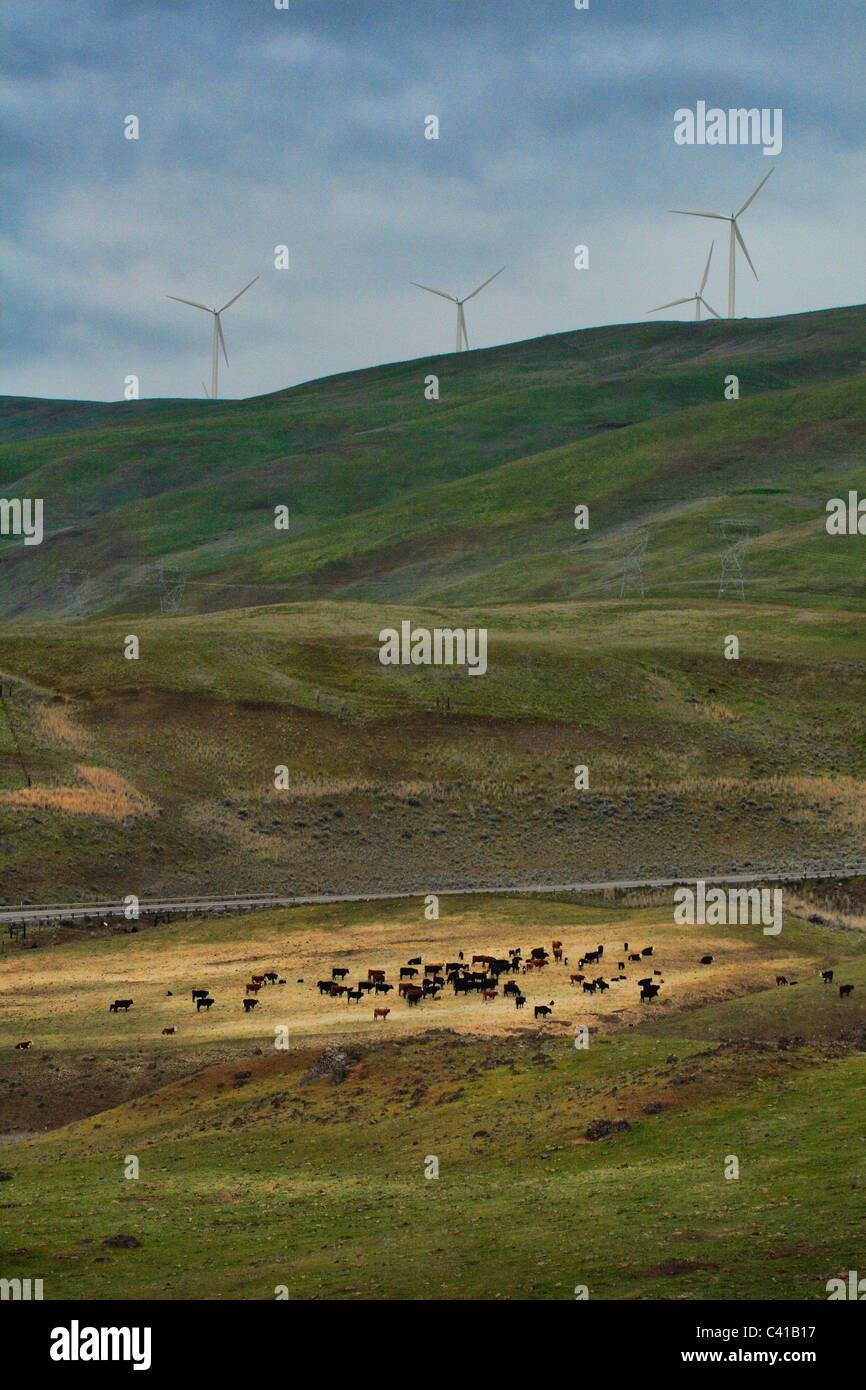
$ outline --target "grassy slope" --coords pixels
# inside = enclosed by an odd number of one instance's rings
[[[370,1046],[342,1084],[299,1085],[311,1054],[226,1055],[222,1063],[52,1134],[3,1150],[3,1168],[12,1173],[2,1241],[7,1274],[46,1278],[46,1297],[271,1298],[282,1283],[294,1298],[572,1298],[575,1284],[587,1284],[592,1298],[824,1298],[826,1279],[857,1267],[864,1220],[862,1128],[853,1098],[866,1078],[865,1054],[831,1041],[843,1025],[850,1039],[863,1029],[866,957],[860,936],[808,927],[786,919],[784,949],[807,976],[795,990],[757,989],[750,972],[733,994],[701,1009],[658,1016],[613,1038],[594,1037],[587,1052],[528,1023],[515,1038],[463,1038],[444,1032]],[[623,910],[490,901],[467,910],[520,936],[530,919],[539,933],[581,922],[592,937],[619,933]],[[856,986],[853,1001],[841,1006],[814,977],[815,960],[837,964]],[[626,1117],[632,1130],[595,1145],[580,1141],[586,1123],[597,1116]],[[71,1052],[86,1049],[95,1063],[113,1046],[105,1029],[89,1040],[71,1031]],[[234,925],[184,932],[184,940],[237,945]],[[138,1251],[106,1251],[97,1242],[121,1229],[143,1241]],[[122,1168],[129,1153],[140,1159],[140,1180],[125,1181]],[[304,929],[302,913],[268,928],[278,934]],[[725,1181],[724,1164],[731,1153],[740,1161],[740,1180]],[[439,1180],[423,1178],[427,1155],[440,1159]],[[157,1038],[149,1051],[162,1067],[168,1043]],[[783,1052],[774,1045],[781,1034],[803,1038]],[[61,982],[53,993],[60,1010],[71,998]],[[46,1072],[36,1056],[12,1061]],[[643,1114],[649,1101],[662,1104],[660,1115]]]
[[[5,576],[0,596],[8,613],[57,606],[53,584],[60,569],[84,565],[94,575],[87,596],[97,609],[153,606],[155,593],[130,589],[153,560],[184,566],[194,578],[186,604],[198,609],[302,597],[341,596],[497,601],[596,593],[613,582],[622,552],[621,527],[639,520],[654,524],[653,581],[657,588],[710,586],[718,561],[711,525],[718,516],[748,514],[765,534],[753,565],[757,581],[782,595],[807,592],[825,602],[864,597],[848,541],[828,545],[821,531],[824,502],[858,480],[864,407],[861,350],[864,309],[852,308],[764,321],[616,326],[331,378],[268,397],[213,407],[188,403],[93,407],[56,403],[57,434],[49,435],[52,403],[7,402],[0,468],[7,489],[46,498],[50,536],[36,561],[19,543],[0,543]],[[594,508],[589,543],[579,549],[570,518],[577,500]],[[276,503],[291,506],[291,538],[277,537],[271,522]],[[741,377],[742,401],[723,402],[722,382],[731,371]],[[442,400],[425,402],[422,382],[431,370],[441,376]]]

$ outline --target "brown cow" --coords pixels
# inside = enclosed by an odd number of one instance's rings
[[[262,984],[252,981],[247,983],[246,987],[246,993],[249,994],[253,993],[257,994],[262,987]]]
[[[561,950],[563,944],[561,940],[552,940],[552,947],[555,952],[557,949]]]
[[[386,973],[384,969],[368,969],[368,981],[375,982],[384,982]]]
[[[563,952],[561,946],[554,945],[553,952],[555,962],[561,962],[562,960]]]
[[[498,996],[498,991],[494,989],[484,990],[482,994],[483,1001],[489,1001],[494,999]]]
[[[32,1046],[32,1040],[29,1040],[20,1042],[15,1045],[15,1050],[29,1050]]]
[[[164,1035],[175,1035],[177,1031],[176,1026],[172,1026],[163,1028],[162,1033]]]
[[[386,1020],[390,1012],[390,1008],[374,1008],[373,1016],[375,1021],[380,1018]]]
[[[585,974],[581,973],[571,974],[570,979],[570,984],[581,983],[586,979]]]
[[[787,985],[788,981],[786,977],[782,975],[776,975],[776,985],[779,986]]]

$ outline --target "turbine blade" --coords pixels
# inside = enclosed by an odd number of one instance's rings
[[[430,287],[423,285],[418,282],[409,282],[413,285],[434,294],[456,303],[458,302],[455,297],[444,292],[439,291]]]
[[[204,311],[213,313],[214,311],[210,308],[199,303],[180,298],[172,295],[165,295],[170,299],[204,310]]]
[[[700,285],[699,296],[701,295],[705,287],[709,273],[710,265],[714,247],[714,240],[711,245],[709,254],[707,260],[703,278]]]
[[[221,324],[219,312],[215,317],[219,341],[222,348],[227,367],[229,364]]]
[[[718,319],[721,319],[721,315],[716,312],[701,295],[699,297],[700,301],[704,306],[712,315]]]
[[[478,288],[468,295],[464,297],[464,303],[478,294],[484,288],[502,273],[506,267],[502,267],[493,275],[486,280]]]
[[[250,282],[221,308],[218,312],[222,313],[235,302],[261,277],[257,276]]]
[[[204,393],[206,397],[206,398],[210,399],[210,397],[204,382],[202,382],[202,385]]]
[[[704,212],[700,212],[681,210],[668,210],[675,215],[685,215],[696,216],[718,220],[730,221],[732,219],[728,216]]]
[[[646,312],[650,313],[658,312],[669,307],[673,307],[693,302],[696,296],[690,296],[692,297],[683,298],[670,302]]]
[[[464,310],[462,303],[460,306],[460,320],[464,345],[467,351],[469,348],[469,343]]]
[[[758,279],[757,274],[737,225],[736,221],[734,221],[733,225],[736,237],[743,251],[756,279]]]
[[[748,207],[774,171],[774,168],[771,168],[767,175],[761,181],[757,187],[747,200],[737,212],[734,217],[739,217]]]

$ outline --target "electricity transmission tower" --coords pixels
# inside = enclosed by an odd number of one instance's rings
[[[641,527],[630,533],[627,539],[627,548],[623,563],[623,574],[620,595],[622,599],[631,588],[638,589],[641,597],[645,597],[645,589],[643,567],[643,558],[647,548],[649,536],[649,529]]]
[[[717,521],[717,537],[722,547],[721,568],[718,597],[722,597],[729,586],[739,592],[740,599],[745,600],[744,580],[742,563],[745,552],[752,539],[752,527],[750,523],[741,519],[725,519]]]
[[[61,571],[58,577],[58,595],[66,610],[66,615],[70,617],[78,617],[83,615],[86,609],[86,600],[84,594],[84,590],[90,578],[90,572],[85,569],[72,569]]]
[[[162,614],[178,613],[185,590],[187,581],[187,571],[157,567],[155,572],[160,588],[160,610]]]

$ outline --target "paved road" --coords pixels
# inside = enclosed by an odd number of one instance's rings
[[[692,883],[701,877],[706,884],[758,884],[796,882],[808,879],[847,879],[866,875],[865,864],[842,867],[805,866],[797,871],[736,873],[648,879],[623,879],[594,882],[469,886],[435,889],[428,884],[414,889],[401,888],[375,892],[286,896],[274,894],[139,899],[138,910],[140,915],[166,911],[188,915],[203,913],[409,899],[422,898],[435,891],[438,897],[476,895],[511,896],[565,893],[596,893],[606,890],[657,889]],[[125,916],[129,908],[124,901],[95,901],[12,906],[0,909],[0,922],[46,922],[68,919]]]

